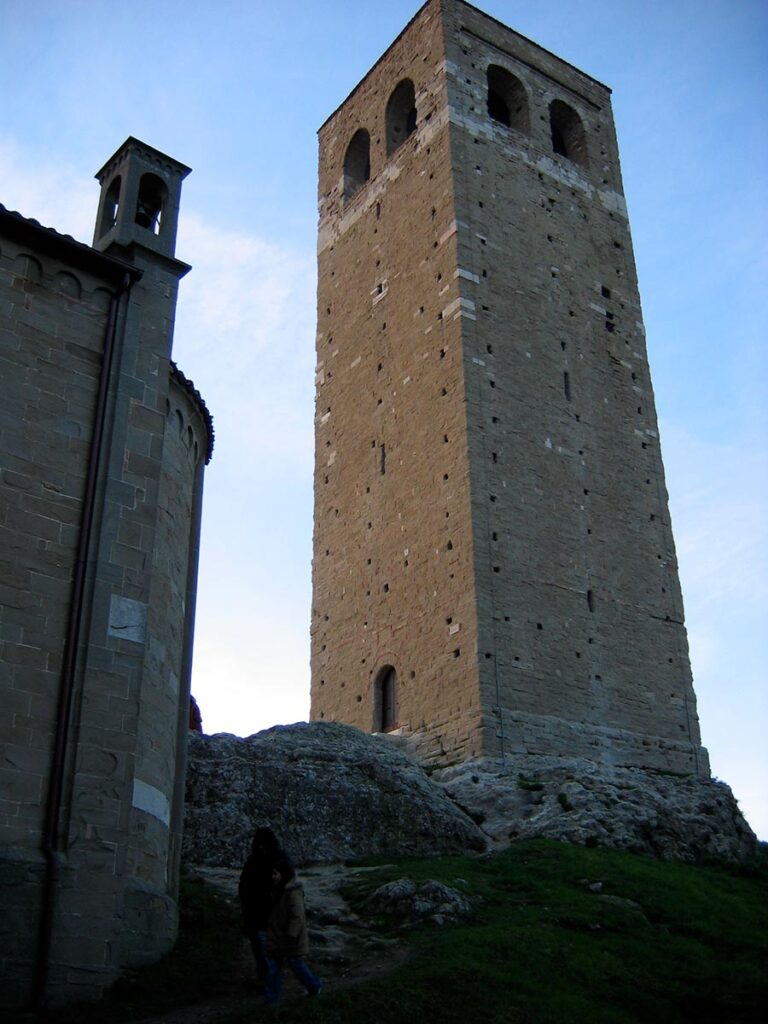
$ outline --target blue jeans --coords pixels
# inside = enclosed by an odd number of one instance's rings
[[[290,956],[275,958],[267,956],[266,961],[268,970],[264,985],[264,998],[267,1003],[273,1003],[279,1000],[282,988],[282,970],[285,963],[295,976],[302,984],[309,995],[317,995],[321,986],[320,979],[314,975],[302,956]]]
[[[266,978],[268,973],[268,966],[266,954],[266,949],[267,935],[266,931],[259,931],[250,935],[250,942],[256,965],[258,979],[263,982]]]

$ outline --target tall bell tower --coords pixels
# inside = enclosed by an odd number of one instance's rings
[[[429,0],[320,131],[318,332],[312,647],[312,718],[341,721],[369,730],[421,733],[430,757],[444,763],[474,756],[522,753],[587,757],[596,761],[706,775],[709,767],[700,739],[638,290],[608,88],[461,0]]]

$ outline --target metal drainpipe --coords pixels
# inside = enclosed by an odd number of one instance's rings
[[[95,496],[101,462],[102,445],[106,421],[107,401],[116,337],[119,302],[130,287],[131,275],[126,273],[110,303],[98,389],[86,481],[83,496],[83,508],[72,585],[72,589],[60,682],[53,752],[41,850],[45,858],[45,865],[38,946],[32,1000],[33,1008],[40,1009],[44,1006],[49,972],[56,893],[59,878],[60,856],[59,818],[61,810],[70,716],[73,702],[76,665],[80,640],[87,568],[95,508]]]

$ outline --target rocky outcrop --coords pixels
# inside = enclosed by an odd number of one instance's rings
[[[471,761],[430,774],[388,739],[339,724],[318,722],[275,727],[245,739],[225,734],[207,737],[190,734],[183,858],[187,864],[239,868],[247,855],[253,830],[260,825],[272,826],[298,864],[354,861],[370,855],[423,855],[499,847],[514,840],[540,837],[649,854],[665,859],[743,861],[754,855],[757,842],[728,786],[716,780],[684,778],[637,769],[613,767],[584,760],[533,756]]]
[[[498,847],[516,839],[543,837],[579,844],[646,853],[665,859],[685,861],[720,860],[737,863],[755,855],[757,839],[744,818],[728,785],[716,780],[675,777],[638,769],[612,767],[583,760],[536,757],[501,760],[477,760],[443,770],[432,777],[482,828]]]
[[[340,724],[317,722],[275,727],[244,739],[226,734],[207,736],[189,735],[189,746],[183,857],[188,864],[234,867],[244,863],[255,827],[267,825],[276,832],[297,864],[339,862],[378,854],[395,855],[443,853],[484,849],[487,841],[480,829],[449,797],[443,789],[432,784],[423,769],[383,739]]]
[[[439,926],[468,916],[472,911],[472,904],[461,892],[438,881],[428,880],[419,884],[408,878],[401,878],[380,887],[372,893],[364,906],[368,912],[396,920],[405,928],[428,921]]]

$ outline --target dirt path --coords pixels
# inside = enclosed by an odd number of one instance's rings
[[[410,952],[408,946],[381,937],[352,912],[339,890],[352,880],[371,869],[347,867],[343,865],[325,865],[301,870],[299,876],[304,885],[310,940],[309,963],[322,980],[324,993],[334,991],[387,974],[408,959]],[[249,944],[245,939],[231,963],[231,970],[221,981],[221,993],[203,1002],[142,1019],[140,1024],[212,1024],[239,1012],[259,1021],[262,1003]],[[187,867],[189,874],[202,880],[236,903],[239,871],[201,867]],[[285,971],[283,1000],[287,1003],[305,998],[303,990],[290,973]]]

